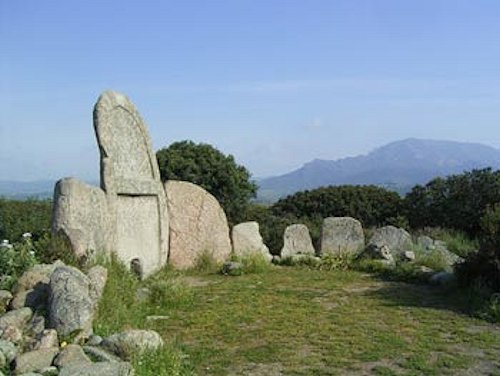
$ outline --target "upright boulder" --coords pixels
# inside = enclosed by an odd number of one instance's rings
[[[281,258],[292,257],[300,255],[315,256],[315,250],[312,244],[312,242],[308,228],[302,224],[294,224],[289,226],[285,229],[284,236],[284,243],[283,247],[281,251]]]
[[[368,244],[369,248],[381,248],[382,246],[386,246],[394,258],[399,259],[403,257],[405,251],[412,251],[413,244],[411,236],[406,230],[392,226],[384,226],[386,227],[379,228],[375,230]]]
[[[92,289],[90,280],[87,276],[77,269],[69,266],[59,266],[52,274],[50,279],[49,324],[52,328],[56,329],[59,335],[63,336],[67,336],[71,334],[80,334],[88,336],[92,333],[92,322],[97,302],[92,299],[91,294]]]
[[[264,243],[259,230],[259,224],[254,221],[249,222],[245,222],[234,226],[232,230],[232,235],[233,251],[236,256],[241,257],[250,256],[254,254],[261,255],[269,262],[272,260],[272,256],[269,251],[268,247]]]
[[[322,228],[321,241],[321,255],[332,255],[347,254],[354,255],[361,251],[365,245],[365,240],[362,225],[358,220],[350,217],[329,217],[324,219]]]
[[[228,223],[224,211],[214,196],[202,188],[189,182],[179,181],[168,181],[164,184],[170,220],[170,245],[169,264],[177,268],[184,269],[194,266],[202,253],[209,252],[217,262],[222,262],[230,256],[231,246]]]
[[[62,179],[56,185],[54,195],[54,203],[52,228],[54,233],[62,233],[68,238],[75,253],[79,256],[85,256],[90,251],[115,251],[120,259],[127,265],[140,264],[141,270],[145,276],[152,273],[166,263],[168,256],[168,220],[166,200],[157,162],[145,124],[132,103],[126,96],[109,90],[101,95],[94,108],[94,126],[101,157],[101,188],[93,187],[73,179]]]

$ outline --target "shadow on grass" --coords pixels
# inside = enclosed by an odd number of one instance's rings
[[[386,282],[381,288],[374,290],[368,291],[366,295],[386,302],[387,306],[398,306],[437,309],[442,310],[446,310],[465,315],[475,315],[481,297],[473,296],[473,292],[467,289],[461,289],[455,286],[444,287],[431,285],[422,283],[413,283],[392,281],[379,277],[379,279]]]

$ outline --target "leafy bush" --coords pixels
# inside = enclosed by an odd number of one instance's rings
[[[488,207],[500,202],[500,170],[494,171],[489,168],[480,170],[474,170],[457,175],[453,175],[446,178],[437,178],[432,180],[424,186],[416,185],[404,199],[405,212],[412,228],[422,228],[426,226],[438,226],[463,231],[472,236],[477,236],[480,231],[480,219],[485,213]]]
[[[451,229],[447,229],[440,227],[426,227],[414,232],[415,236],[422,235],[427,235],[433,239],[445,242],[448,250],[461,257],[466,257],[469,253],[476,252],[479,248],[479,243],[477,239],[471,237],[462,231]]]
[[[219,270],[220,266],[220,262],[215,259],[212,252],[205,250],[197,257],[193,270],[198,272],[205,273],[214,273]]]
[[[232,155],[225,155],[211,145],[201,143],[197,145],[191,141],[174,142],[169,147],[159,150],[156,154],[162,180],[182,180],[191,182],[199,185],[215,196],[224,209],[230,223],[235,224],[239,223],[244,217],[250,198],[254,198],[258,187],[250,178],[250,174],[246,168],[237,164]]]
[[[22,241],[14,244],[3,243],[0,247],[0,289],[5,289],[10,290],[19,277],[27,270],[36,264],[37,260],[35,256],[35,249],[30,238],[27,238]]]
[[[50,230],[51,222],[52,202],[48,200],[41,200],[31,199],[24,201],[0,198],[0,239],[7,239],[12,242],[14,242],[21,238],[22,234],[28,232],[32,234],[34,241]]]
[[[401,220],[402,208],[402,199],[397,193],[375,186],[357,186],[346,185],[342,186],[336,186],[324,187],[309,191],[299,192],[280,200],[271,207],[273,215],[282,216],[291,215],[297,218],[321,219],[332,216],[349,216],[360,220],[364,226],[378,226]]]

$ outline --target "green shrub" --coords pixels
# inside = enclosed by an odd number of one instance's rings
[[[352,269],[369,273],[374,274],[383,279],[387,280],[396,281],[411,282],[424,283],[428,281],[428,275],[422,271],[417,264],[408,262],[399,262],[394,265],[388,265],[382,262],[382,260],[364,259],[357,259],[352,265]]]
[[[481,229],[482,239],[483,243],[488,244],[492,246],[500,247],[500,203],[495,204],[495,205],[488,207],[484,215],[481,219]]]
[[[37,260],[35,256],[35,249],[32,241],[29,237],[24,240],[13,244],[4,243],[0,247],[0,289],[5,289],[10,290],[19,277],[27,270],[36,264]]]
[[[278,265],[284,266],[288,266],[301,267],[312,269],[319,269],[321,264],[321,260],[317,257],[306,255],[298,255],[294,256],[290,256],[284,257],[279,260]]]
[[[19,200],[12,200],[0,198],[0,240],[7,239],[12,242],[19,241],[24,233],[31,233],[34,241],[46,233],[50,231],[51,224],[52,204],[51,200],[41,200],[31,199],[23,201]]]
[[[437,251],[425,250],[420,247],[416,245],[413,247],[413,251],[415,254],[415,264],[427,267],[437,272],[446,270],[450,268],[447,261],[445,255]]]
[[[476,252],[479,248],[479,243],[477,239],[471,237],[462,231],[458,230],[441,228],[442,227],[426,227],[413,233],[416,235],[426,235],[436,240],[440,240],[446,243],[447,249],[452,252],[461,257],[465,257],[470,253]]]
[[[319,267],[320,270],[347,270],[351,268],[354,262],[354,255],[347,253],[339,253],[341,254],[328,255],[321,257],[321,261]]]
[[[192,269],[197,272],[206,273],[208,274],[215,273],[219,270],[221,263],[216,260],[212,251],[204,250],[197,258],[194,266]]]
[[[161,349],[154,351],[149,351],[133,357],[132,362],[136,376],[149,376],[153,375],[158,376],[189,376],[195,374],[187,361],[187,356],[181,351],[173,346],[165,345]]]

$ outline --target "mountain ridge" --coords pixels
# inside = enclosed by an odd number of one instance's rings
[[[389,143],[379,147],[366,154],[334,160],[315,159],[306,163],[301,167],[288,173],[259,180],[259,190],[258,199],[263,200],[279,197],[303,190],[317,188],[321,186],[351,184],[373,184],[394,189],[402,193],[415,184],[423,184],[435,177],[460,173],[473,169],[491,167],[495,169],[500,168],[500,150],[484,144],[476,143],[410,138]]]

